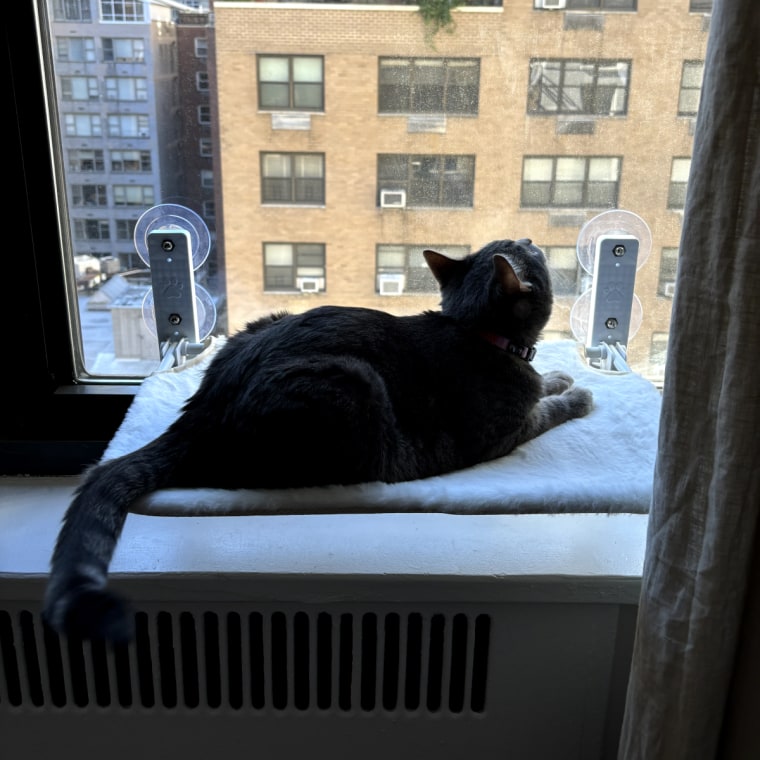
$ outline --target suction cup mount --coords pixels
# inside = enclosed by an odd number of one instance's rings
[[[204,341],[210,334],[216,322],[216,308],[210,294],[194,280],[193,272],[201,267],[206,260],[210,250],[210,234],[202,218],[190,209],[174,204],[162,204],[148,209],[138,220],[135,228],[134,243],[139,256],[151,270],[152,287],[145,296],[142,307],[144,321],[159,343],[162,359],[160,368],[182,364],[187,357],[201,352],[205,346]]]
[[[630,371],[627,361],[627,344],[641,326],[643,315],[642,303],[634,293],[636,271],[645,263],[651,251],[651,232],[640,216],[628,211],[615,209],[598,215],[585,224],[580,233],[577,244],[577,257],[582,268],[593,277],[591,285],[577,300],[571,310],[570,319],[571,328],[577,340],[584,344],[586,357],[590,365],[602,369],[616,371]]]

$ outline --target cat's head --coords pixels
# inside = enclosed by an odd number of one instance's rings
[[[442,297],[442,312],[475,329],[490,331],[530,345],[534,344],[550,317],[553,299],[548,263],[543,252],[528,239],[493,241],[478,251],[461,259],[453,259],[440,252],[429,249],[424,251],[424,257],[440,286]]]

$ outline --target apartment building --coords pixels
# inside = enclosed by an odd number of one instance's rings
[[[629,347],[632,366],[653,375],[661,374],[711,3],[693,0],[512,0],[502,6],[469,4],[452,11],[453,27],[431,35],[416,6],[214,2],[219,149],[217,207],[223,203],[227,291],[231,330],[278,307],[298,311],[324,303],[365,305],[401,314],[438,306],[435,283],[423,265],[422,248],[434,246],[459,256],[495,238],[529,237],[546,250],[555,272],[556,306],[547,336],[570,336],[570,310],[589,280],[574,256],[579,232],[586,221],[611,208],[627,209],[643,218],[652,232],[652,252],[637,276],[636,292],[642,304],[641,327]]]

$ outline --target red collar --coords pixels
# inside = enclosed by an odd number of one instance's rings
[[[529,362],[532,361],[536,353],[536,348],[532,347],[517,345],[508,338],[492,332],[484,331],[480,331],[480,336],[500,349],[505,350]]]

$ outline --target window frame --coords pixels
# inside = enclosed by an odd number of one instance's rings
[[[0,475],[73,476],[98,460],[118,428],[139,386],[138,381],[89,384],[76,379],[67,301],[67,279],[70,275],[62,256],[50,254],[63,248],[56,191],[59,180],[51,157],[45,90],[45,76],[38,53],[39,45],[35,3],[11,3],[5,11],[10,15],[6,29],[6,54],[0,64],[8,114],[6,181],[18,190],[5,199],[20,253],[6,258],[7,282],[14,284],[5,293],[5,303],[16,325],[23,325],[22,339],[13,341],[13,371],[0,374]]]

